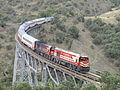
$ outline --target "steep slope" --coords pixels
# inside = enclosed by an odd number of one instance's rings
[[[112,73],[117,73],[119,72],[118,68],[117,68],[110,62],[109,61],[104,54],[104,52],[103,48],[99,47],[94,44],[93,45],[92,39],[90,35],[90,34],[89,30],[85,29],[85,32],[81,31],[80,33],[80,37],[81,36],[79,41],[75,40],[73,41],[71,49],[75,50],[73,51],[80,53],[78,52],[83,52],[89,56],[90,58],[90,63],[91,71],[101,71],[99,72],[104,71],[108,71]]]

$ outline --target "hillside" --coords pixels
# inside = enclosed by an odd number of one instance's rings
[[[120,9],[115,10],[111,11],[110,11],[102,14],[98,16],[97,15],[97,18],[101,18],[103,22],[113,24],[117,24],[119,22],[116,20],[117,19],[115,18],[120,16]],[[90,16],[92,17],[85,17],[85,19],[95,19],[96,17],[94,16]]]
[[[42,32],[36,36],[34,36],[40,40],[43,40],[47,42],[48,44],[59,47],[60,48],[70,51],[72,51],[80,54],[87,55],[89,56],[90,60],[90,64],[91,70],[92,72],[97,71],[101,72],[102,71],[108,71],[112,73],[117,73],[119,72],[118,68],[117,68],[110,62],[109,58],[107,58],[104,54],[104,48],[99,46],[99,47],[92,42],[93,41],[93,37],[92,39],[90,32],[87,28],[85,28],[83,23],[79,22],[81,23],[74,25],[77,29],[78,29],[79,33],[78,36],[80,37],[75,38],[71,36],[69,36],[69,32],[61,31],[59,28],[55,27],[54,26],[54,30],[52,33],[51,28],[52,27],[53,29],[53,24],[51,27],[51,24],[44,25],[42,28],[43,28]],[[64,30],[69,30],[68,26],[64,26],[67,28]],[[66,21],[66,23],[69,23],[69,21]],[[73,25],[73,22],[72,24],[68,24],[70,25]]]
[[[91,70],[104,71],[108,71],[112,73],[119,73],[118,68],[116,68],[113,64],[109,62],[109,58],[108,58],[104,55],[104,51],[102,47],[97,45],[93,44],[93,38],[91,37],[91,33],[89,29],[85,27],[85,21],[84,17],[88,17],[101,15],[103,13],[110,11],[112,7],[116,5],[116,3],[112,2],[109,0],[0,0],[0,42],[0,73],[0,83],[5,80],[5,82],[1,84],[7,85],[11,85],[12,77],[13,62],[14,58],[15,48],[15,41],[14,36],[17,31],[20,24],[26,21],[46,16],[53,16],[55,17],[54,21],[43,26],[44,30],[38,36],[34,36],[43,39],[47,42],[56,46],[67,50],[67,49],[74,52],[81,53],[88,55],[90,58],[90,62]],[[48,37],[50,38],[48,40],[47,36]]]

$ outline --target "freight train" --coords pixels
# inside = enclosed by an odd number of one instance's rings
[[[52,21],[50,20],[54,17],[45,17],[47,18],[42,18],[33,20],[26,22],[21,25],[20,26],[18,32],[18,37],[22,43],[23,43],[30,48],[35,52],[40,55],[46,58],[52,62],[56,64],[62,65],[66,67],[71,69],[72,70],[79,72],[88,72],[90,69],[89,63],[89,59],[88,56],[86,56],[72,52],[65,50],[59,48],[51,45],[49,45],[45,43],[44,42],[37,39],[27,34],[27,30],[29,31],[28,29],[37,25],[40,25],[49,21]]]

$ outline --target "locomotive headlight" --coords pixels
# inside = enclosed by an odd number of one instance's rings
[[[80,66],[87,67],[88,67],[88,63],[86,63],[80,62]]]

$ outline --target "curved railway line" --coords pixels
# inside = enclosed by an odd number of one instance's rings
[[[53,62],[41,56],[31,49],[21,42],[19,38],[18,39],[18,35],[16,32],[15,38],[18,45],[19,43],[19,45],[23,50],[31,55],[35,58],[39,60],[44,63],[45,63],[49,66],[50,66],[59,70],[67,73],[68,74],[72,75],[77,78],[80,79],[85,80],[92,83],[97,86],[99,87],[102,85],[96,80],[100,78],[101,77],[97,75],[90,72],[84,73],[79,73],[73,70],[69,69],[66,67],[61,65],[57,65]],[[34,30],[34,25],[30,25],[32,26],[29,28],[27,26],[27,29],[25,28],[26,33],[30,33],[28,32]],[[35,26],[39,25],[39,26],[43,24],[44,23],[40,24],[42,23],[38,24],[35,24]]]

